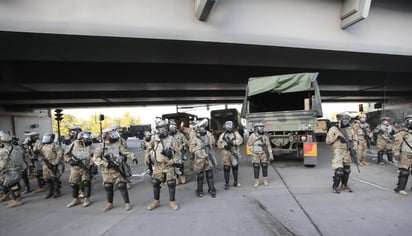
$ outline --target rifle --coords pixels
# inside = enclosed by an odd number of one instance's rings
[[[267,148],[266,144],[263,139],[263,134],[260,138],[255,141],[255,142],[260,139],[262,142],[263,143],[258,146],[261,146],[264,151],[266,156],[266,159],[269,163],[270,161],[269,157],[270,155],[270,154]]]
[[[392,143],[395,139],[395,137],[390,133],[386,130],[381,128],[378,128],[378,129],[382,134],[382,136],[386,139],[390,139],[387,141],[392,141]]]
[[[362,127],[359,123],[359,126],[362,130],[364,134],[364,137],[367,143],[367,147],[370,152],[370,147],[371,139],[368,134],[366,130],[366,127]]]
[[[46,163],[47,168],[51,170],[53,174],[53,175],[57,177],[57,165],[53,165],[50,161],[45,158],[43,158],[42,161],[44,161],[45,165]]]
[[[355,148],[354,150],[354,145],[352,140],[350,140],[347,134],[345,129],[342,130],[342,129],[337,126],[336,126],[338,129],[343,135],[347,145],[352,160],[356,165],[359,174],[360,172],[360,171],[359,167],[357,154]]]
[[[125,170],[124,165],[122,165],[122,163],[117,162],[119,161],[114,160],[114,158],[112,154],[108,155],[104,155],[103,158],[108,162],[110,167],[108,168],[111,168],[120,173],[123,178],[127,179],[128,177]],[[124,162],[123,160],[122,162]]]
[[[236,160],[238,164],[239,158],[239,154],[233,150],[233,142],[234,138],[233,140],[231,139],[225,138],[228,136],[224,136],[224,139],[227,144],[229,148],[229,150],[233,157],[236,159]]]
[[[91,173],[89,168],[83,163],[84,162],[75,156],[76,155],[71,154],[71,157],[76,161],[76,165],[83,169],[91,176],[92,176],[92,173]]]
[[[160,140],[160,142],[162,145],[163,150],[162,150],[161,154],[167,157],[168,157],[169,160],[172,160],[173,158],[173,151],[170,147],[166,149],[165,150],[165,146],[162,140]],[[173,166],[176,174],[179,175],[183,175],[182,170],[181,172],[180,167],[178,163],[175,163],[171,166]]]

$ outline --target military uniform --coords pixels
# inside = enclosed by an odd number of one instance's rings
[[[243,143],[243,139],[241,135],[237,131],[233,130],[233,121],[226,121],[224,127],[226,131],[221,134],[217,142],[217,148],[222,149],[223,167],[225,182],[225,190],[229,189],[230,170],[232,167],[234,182],[234,186],[239,187],[242,185],[238,181],[238,172],[240,155],[239,146]]]
[[[71,166],[71,170],[69,180],[70,185],[72,189],[72,193],[73,199],[67,206],[69,208],[81,203],[80,202],[79,194],[80,184],[83,184],[84,190],[84,198],[83,207],[87,207],[91,204],[90,200],[91,192],[91,182],[92,176],[89,170],[91,165],[93,165],[92,159],[93,149],[91,145],[91,140],[85,141],[83,137],[84,136],[80,136],[82,140],[76,140],[67,147],[64,154],[65,160]],[[89,136],[82,132],[78,135]]]
[[[27,167],[23,159],[23,151],[21,147],[17,145],[13,145],[10,143],[11,139],[9,141],[9,135],[5,133],[2,133],[0,138],[1,142],[0,155],[0,187],[3,194],[0,201],[11,199],[7,206],[9,208],[18,206],[22,204],[22,201],[20,195],[20,186],[21,172]],[[6,132],[4,131],[0,131],[1,132]]]
[[[356,135],[357,133],[358,139],[358,147],[357,154],[358,152],[359,164],[362,166],[370,164],[366,162],[366,155],[368,151],[368,143],[373,137],[373,136],[368,123],[364,121],[357,121],[353,124],[353,128]]]
[[[395,135],[395,139],[393,148],[395,155],[395,157],[399,163],[398,164],[398,181],[397,186],[394,190],[398,193],[402,195],[406,195],[408,194],[405,190],[408,179],[410,174],[412,163],[412,116],[408,117],[408,121],[407,128],[401,130]]]
[[[394,138],[393,136],[395,132],[393,128],[390,124],[386,124],[382,123],[375,127],[373,131],[373,134],[377,135],[376,145],[378,153],[377,155],[378,163],[379,164],[384,164],[383,161],[383,156],[385,152],[386,151],[388,163],[393,165],[393,151],[392,149]],[[389,121],[389,118],[383,118],[382,121],[387,120]]]
[[[263,182],[265,186],[269,186],[268,179],[268,165],[270,161],[274,159],[270,142],[269,138],[264,134],[264,127],[262,123],[258,123],[254,125],[255,130],[250,136],[248,140],[247,144],[250,150],[253,154],[252,163],[254,170],[254,175],[255,181],[254,186],[255,188],[259,186],[259,179],[260,165],[262,168]]]
[[[348,192],[352,192],[352,189],[348,187],[348,182],[351,171],[351,158],[350,153],[347,142],[352,142],[356,151],[358,138],[350,124],[350,118],[348,114],[343,114],[340,121],[339,126],[334,126],[330,128],[327,134],[326,139],[326,143],[332,145],[333,158],[332,159],[332,167],[335,173],[333,179],[332,191],[339,194],[341,189]],[[340,183],[342,183],[340,187],[339,186]]]
[[[184,155],[186,154],[186,150],[188,147],[188,140],[185,135],[178,130],[177,129],[176,125],[173,121],[169,126],[170,134],[178,143],[181,148],[180,153],[179,163],[176,164],[176,166],[179,170],[180,172],[178,176],[177,174],[177,184],[182,184],[186,183],[186,178],[184,170],[184,162],[187,158]]]
[[[40,134],[36,133],[29,133],[30,137],[30,141],[26,147],[25,146],[25,151],[31,160],[34,166],[35,173],[37,181],[38,188],[33,191],[33,193],[38,193],[43,192],[47,190],[47,186],[45,181],[43,177],[43,168],[42,163],[39,159],[38,151],[40,151],[42,146],[43,145],[41,139],[37,136]]]
[[[213,167],[217,165],[213,150],[213,145],[215,145],[215,142],[213,134],[202,127],[197,128],[196,136],[192,136],[192,138],[189,143],[189,149],[190,153],[194,156],[194,161],[193,170],[196,175],[197,173],[197,188],[196,193],[198,197],[203,197],[203,187],[204,177],[206,173],[206,179],[209,188],[208,191],[214,199],[216,196],[216,190],[214,184]]]
[[[116,184],[121,194],[125,204],[125,210],[129,211],[131,208],[127,187],[127,175],[123,176],[119,169],[119,165],[126,165],[126,158],[133,160],[135,162],[137,162],[137,158],[135,157],[134,153],[127,150],[121,143],[119,134],[115,131],[110,130],[105,132],[103,142],[93,153],[93,159],[96,165],[100,167],[101,172],[103,176],[103,181],[108,203],[106,207],[102,209],[105,212],[113,208],[114,183]],[[127,173],[123,173],[124,175]]]
[[[161,120],[157,126],[158,132],[155,134],[148,147],[151,153],[150,155],[153,160],[153,164],[152,184],[153,188],[154,200],[148,207],[147,210],[152,210],[160,206],[160,193],[161,183],[167,183],[169,191],[170,206],[173,210],[177,210],[178,206],[175,201],[176,180],[175,165],[177,163],[179,163],[181,155],[181,148],[179,144],[176,139],[169,135],[169,131],[168,122]]]
[[[45,180],[49,187],[49,191],[45,198],[47,199],[52,197],[57,198],[61,196],[61,183],[60,178],[63,172],[57,167],[63,163],[63,149],[57,144],[52,142],[54,135],[51,139],[50,143],[46,143],[42,140],[43,144],[39,150],[37,149],[34,151],[38,153],[38,160],[42,161],[42,168],[43,176]]]

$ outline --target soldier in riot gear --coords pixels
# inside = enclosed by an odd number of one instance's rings
[[[154,162],[152,178],[153,192],[154,196],[154,200],[147,208],[148,210],[152,210],[160,206],[160,193],[161,183],[166,182],[169,188],[170,206],[173,210],[177,210],[178,206],[175,201],[176,181],[176,176],[175,169],[174,165],[179,162],[181,156],[180,152],[181,148],[179,144],[169,133],[168,122],[164,120],[160,120],[157,124],[156,128],[157,132],[154,137],[149,144],[148,148],[150,151]]]
[[[106,212],[113,208],[114,183],[116,184],[121,194],[125,204],[123,208],[127,211],[131,209],[127,187],[127,178],[131,176],[130,170],[127,165],[126,158],[130,159],[137,165],[138,161],[133,152],[128,151],[120,142],[120,135],[115,131],[110,129],[103,132],[103,143],[94,151],[93,158],[96,165],[100,167],[103,177],[103,181],[108,203],[102,210]]]
[[[369,165],[369,163],[365,161],[366,156],[370,143],[370,141],[373,137],[369,124],[366,121],[366,114],[362,114],[359,116],[359,120],[356,120],[353,126],[353,128],[356,135],[357,133],[358,139],[358,150],[357,150],[359,154],[359,165],[363,166],[365,165]]]
[[[169,123],[169,134],[173,137],[175,138],[181,148],[181,157],[179,163],[176,164],[176,167],[179,168],[179,169],[181,173],[175,177],[177,177],[177,184],[185,184],[186,182],[186,178],[184,170],[184,161],[187,160],[186,153],[186,151],[188,147],[188,143],[189,143],[185,135],[179,131],[176,123],[174,120],[170,120]]]
[[[252,165],[253,165],[255,182],[253,186],[256,188],[259,186],[259,178],[260,166],[262,166],[263,183],[265,186],[269,186],[268,179],[268,164],[274,159],[270,142],[269,138],[265,135],[264,128],[264,124],[260,122],[254,124],[254,132],[250,136],[248,140],[247,144],[249,148],[253,154]]]
[[[219,136],[217,143],[217,147],[222,150],[223,163],[223,167],[225,182],[224,190],[230,189],[229,188],[230,169],[232,168],[234,181],[234,187],[239,187],[242,185],[238,181],[238,172],[240,155],[239,148],[243,141],[243,139],[239,132],[234,130],[234,126],[233,121],[226,121],[223,127],[225,131]]]
[[[197,174],[197,186],[196,195],[199,197],[203,197],[203,185],[205,174],[208,187],[208,191],[213,198],[217,197],[216,196],[216,190],[214,186],[214,182],[213,169],[217,164],[214,155],[212,146],[215,145],[215,140],[213,134],[205,129],[205,127],[201,126],[196,126],[195,130],[196,134],[192,137],[189,143],[189,150],[195,158],[193,168],[194,173]]]
[[[340,118],[338,125],[330,128],[327,134],[326,143],[332,145],[333,158],[332,159],[332,167],[334,171],[332,190],[335,193],[340,193],[341,189],[347,192],[353,192],[353,190],[348,187],[348,182],[351,171],[351,161],[350,151],[348,146],[349,142],[353,143],[355,149],[357,148],[357,144],[358,140],[356,135],[350,123],[350,118],[349,114],[345,113],[337,114]]]
[[[25,188],[22,194],[27,194],[31,192],[29,177],[34,168],[29,150],[30,137],[26,137],[22,143],[23,151],[23,159],[26,165],[26,169],[23,170],[21,175]],[[32,153],[32,148],[31,150],[31,155]]]
[[[27,155],[30,160],[30,161],[34,168],[35,174],[37,180],[38,188],[33,191],[33,193],[38,193],[43,192],[47,190],[47,186],[45,181],[43,177],[43,171],[42,162],[38,159],[38,155],[34,154],[35,150],[40,150],[42,146],[43,145],[38,132],[30,132],[24,134],[28,136],[27,144],[24,147],[24,155]]]
[[[82,184],[84,188],[84,198],[83,207],[87,207],[91,204],[90,200],[91,190],[91,183],[92,175],[90,172],[90,166],[94,164],[91,161],[93,150],[92,145],[92,141],[89,133],[81,132],[77,135],[77,139],[67,147],[64,153],[64,157],[66,162],[71,166],[71,172],[69,180],[70,185],[72,189],[73,200],[65,206],[69,208],[79,204],[80,204],[80,200],[79,195],[80,184]]]
[[[412,113],[405,116],[405,128],[401,130],[395,135],[395,139],[393,148],[396,160],[398,161],[398,180],[397,187],[393,190],[401,195],[406,195],[408,194],[405,189],[407,184],[410,173],[412,170]]]
[[[48,185],[48,189],[49,191],[45,198],[47,199],[52,197],[57,198],[61,196],[61,183],[60,178],[62,174],[62,170],[58,167],[63,163],[63,150],[58,144],[54,143],[55,134],[50,133],[46,133],[42,138],[42,145],[40,149],[35,149],[34,152],[38,160],[42,161],[42,165],[43,175],[45,180]]]
[[[145,131],[144,134],[144,140],[141,144],[141,147],[144,151],[144,155],[145,165],[148,170],[149,170],[149,174],[152,175],[153,173],[153,163],[154,163],[151,157],[151,152],[149,148],[148,148],[153,136],[151,132],[147,131]]]
[[[11,200],[6,207],[10,208],[20,206],[22,202],[20,195],[20,186],[21,172],[27,167],[23,159],[23,151],[21,147],[12,143],[12,138],[9,132],[7,131],[0,130],[0,185],[1,191],[3,195],[0,199],[1,202],[11,198]]]
[[[120,138],[120,144],[126,148],[127,150],[127,143],[126,138],[127,138],[125,134],[123,134],[121,129],[120,125],[116,124],[112,124],[110,127],[111,130],[117,132],[119,134]],[[131,189],[132,185],[131,186],[130,181],[131,180],[127,179],[127,188],[128,190]]]
[[[373,134],[377,135],[376,145],[378,153],[377,155],[378,163],[378,164],[383,165],[383,156],[385,152],[386,151],[388,163],[393,165],[393,152],[392,148],[394,139],[394,136],[393,136],[395,132],[393,128],[389,123],[391,118],[387,117],[381,117],[381,122],[378,126],[373,129]]]

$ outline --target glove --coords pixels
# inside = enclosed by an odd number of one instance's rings
[[[112,168],[116,166],[111,163],[113,162],[107,162],[106,168]]]
[[[173,153],[172,149],[168,148],[169,149],[165,149],[163,152],[163,155],[167,156],[168,158],[172,158],[173,157]]]
[[[40,150],[37,149],[32,152],[36,155],[39,155],[40,154]]]
[[[273,155],[269,155],[269,160],[271,161],[275,160],[274,159]]]
[[[338,140],[343,143],[346,143],[346,141],[344,137],[340,136],[338,136],[337,139]]]
[[[137,165],[138,165],[138,159],[136,158],[131,161]]]
[[[225,144],[224,149],[229,151],[230,149],[230,148],[227,144],[226,146]]]
[[[77,161],[73,160],[74,159],[69,159],[68,162],[68,164],[72,166],[76,166],[77,165]]]

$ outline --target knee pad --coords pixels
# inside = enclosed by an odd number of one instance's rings
[[[226,165],[223,167],[223,169],[225,172],[229,172],[230,170],[230,166]]]
[[[261,163],[262,168],[264,168],[268,167],[268,163]]]
[[[79,188],[79,185],[76,183],[70,183],[70,186],[73,188]]]
[[[204,172],[202,172],[204,171],[200,172],[197,176],[198,179],[203,179],[204,177]]]
[[[117,185],[117,186],[120,191],[124,191],[127,190],[127,184],[124,182],[119,182]]]
[[[378,155],[381,156],[383,156],[384,155],[384,151],[378,151]]]
[[[169,188],[173,188],[176,187],[176,180],[174,179],[167,181],[167,184]]]
[[[335,171],[335,175],[339,177],[343,177],[345,172],[343,168],[337,168]]]
[[[86,180],[82,181],[82,184],[85,186],[87,186],[91,184],[91,182]]]
[[[213,170],[210,170],[206,171],[206,177],[209,178],[213,177]]]
[[[152,179],[152,185],[155,187],[160,187],[160,182],[161,184],[160,180],[153,178]]]
[[[352,167],[348,166],[344,166],[344,171],[346,174],[350,174],[351,173],[351,169],[350,168]]]
[[[112,192],[113,190],[113,183],[104,183],[104,187],[106,192]]]
[[[258,163],[253,163],[253,167],[256,168],[260,168],[260,164]]]
[[[399,176],[403,176],[408,177],[409,175],[409,170],[403,168],[398,170],[401,172],[399,172]]]

